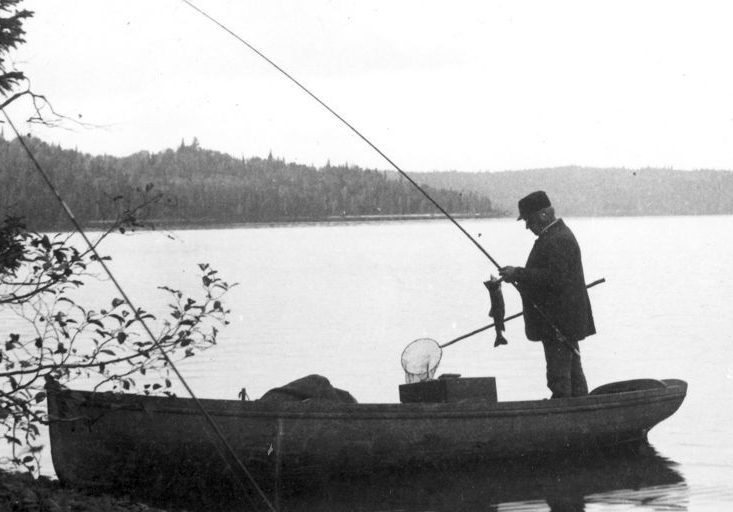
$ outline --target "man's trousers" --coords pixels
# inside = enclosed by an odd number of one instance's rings
[[[547,368],[547,385],[552,393],[552,398],[557,398],[586,395],[588,391],[586,380],[582,368],[580,356],[573,351],[565,342],[556,339],[542,340],[544,349]],[[578,351],[578,341],[570,341],[569,345]]]

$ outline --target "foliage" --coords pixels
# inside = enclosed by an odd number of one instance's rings
[[[5,317],[12,311],[20,321],[10,325],[26,326],[5,335],[0,344],[0,434],[10,446],[11,459],[2,461],[34,471],[38,469],[42,427],[49,421],[44,404],[45,386],[65,385],[74,380],[80,380],[98,390],[124,391],[171,395],[170,363],[163,354],[174,360],[188,357],[216,343],[219,325],[229,323],[221,299],[230,287],[208,264],[200,264],[201,296],[191,297],[179,290],[164,286],[160,289],[171,298],[166,318],[159,321],[149,312],[139,307],[135,312],[122,298],[113,298],[107,307],[96,309],[81,304],[76,297],[100,263],[92,250],[77,250],[71,235],[52,235],[27,231],[18,218],[7,218],[0,227],[0,302]],[[113,229],[130,228],[136,222],[134,215],[122,219]],[[143,325],[143,321],[154,330],[152,340]],[[95,243],[95,250],[101,239],[111,233],[111,227]]]
[[[22,25],[24,20],[32,16],[31,12],[27,10],[17,10],[16,5],[22,0],[0,0],[0,94],[4,94],[12,91],[17,84],[25,79],[24,74],[20,71],[8,67],[6,63],[6,55],[10,49],[13,49],[25,41],[23,37],[25,33]]]
[[[438,213],[434,206],[413,186],[393,173],[364,169],[347,165],[316,167],[288,163],[276,158],[237,159],[225,154],[200,148],[197,142],[156,153],[140,152],[127,157],[95,156],[46,144],[38,139],[26,139],[40,163],[59,185],[60,191],[82,222],[106,221],[114,217],[107,200],[113,193],[127,196],[147,183],[154,183],[168,198],[150,210],[150,220],[196,223],[220,223],[319,220],[352,215],[401,215]],[[35,176],[18,143],[0,139],[0,205],[25,214],[29,225],[35,229],[56,228],[57,216],[55,212],[28,208],[39,201],[40,180]],[[430,194],[449,212],[485,216],[493,214],[490,201],[476,193],[451,191],[427,187]]]

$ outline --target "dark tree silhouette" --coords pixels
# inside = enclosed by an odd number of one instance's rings
[[[24,37],[23,21],[32,16],[32,12],[24,9],[18,10],[16,6],[22,0],[0,0],[0,93],[5,94],[10,93],[21,82],[26,79],[22,71],[16,70],[8,66],[6,62],[8,52],[16,47],[25,41]]]

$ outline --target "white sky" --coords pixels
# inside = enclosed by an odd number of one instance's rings
[[[352,123],[406,171],[451,170],[474,171],[516,169],[565,165],[733,169],[733,5],[728,2],[622,1],[460,1],[194,0],[197,4],[278,63]],[[56,110],[100,127],[49,130],[20,125],[44,139],[88,152],[124,155],[143,149],[158,151],[198,137],[200,145],[241,157],[274,155],[305,164],[348,163],[385,169],[390,166],[327,112],[247,48],[179,0],[26,0],[23,6],[36,12],[27,25],[27,42],[13,57],[32,80],[34,89],[50,98]],[[10,111],[20,122],[27,114],[18,105]]]

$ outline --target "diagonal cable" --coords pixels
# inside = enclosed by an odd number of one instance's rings
[[[133,312],[137,321],[141,324],[153,343],[155,348],[160,348],[159,343],[140,313],[97,251],[94,245],[88,237],[71,210],[61,196],[59,192],[30,149],[5,110],[1,109],[3,114],[32,163],[61,206],[77,232],[80,234],[92,253],[124,300]],[[225,447],[226,451],[231,457],[232,461],[224,457],[225,461],[236,476],[236,469],[243,473],[272,512],[277,512],[250,472],[237,456],[232,447],[225,437],[219,426],[205,409],[196,395],[167,353],[161,348],[160,352],[194,401],[198,409],[205,418],[207,423]],[[234,478],[239,482],[244,486],[244,482],[238,478]]]

